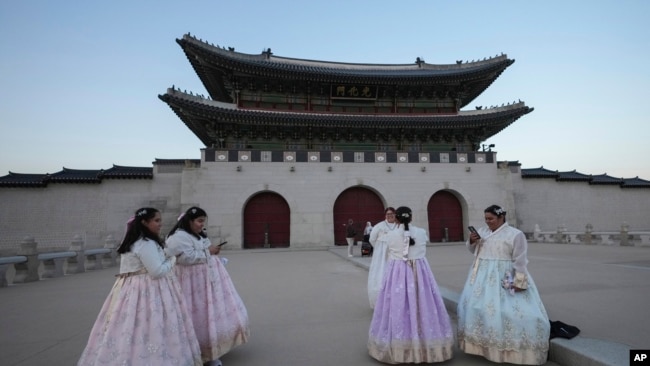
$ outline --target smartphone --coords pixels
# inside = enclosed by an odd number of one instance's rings
[[[219,244],[218,245],[218,246],[222,246],[226,244],[228,242],[226,241],[223,242]]]
[[[480,236],[477,231],[473,226],[468,226],[468,228],[471,233],[475,233],[480,239]]]

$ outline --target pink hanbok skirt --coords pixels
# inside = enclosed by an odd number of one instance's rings
[[[246,343],[249,337],[249,321],[247,311],[225,267],[218,256],[210,256],[209,263],[192,265],[175,265],[175,272],[184,295],[184,300],[192,319],[194,327],[200,346],[202,356],[204,361],[215,360],[237,346]]]
[[[182,293],[172,273],[167,276],[155,279],[146,274],[142,274],[123,278],[118,278],[103,305],[91,331],[87,345],[78,362],[78,366],[105,365],[161,366],[165,365],[202,366],[199,346],[189,314],[182,301]]]

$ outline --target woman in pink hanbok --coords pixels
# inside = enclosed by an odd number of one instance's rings
[[[189,314],[184,305],[180,288],[172,271],[176,257],[166,257],[163,250],[163,240],[159,237],[161,226],[161,216],[159,211],[153,208],[140,208],[128,222],[125,237],[117,251],[121,256],[118,278],[103,305],[92,329],[87,345],[78,362],[78,366],[107,365],[150,365],[163,366],[167,365],[198,366],[202,364],[199,346]]]
[[[207,213],[199,207],[191,207],[183,214],[170,232],[166,242],[166,254],[177,257],[175,272],[184,295],[184,300],[191,315],[205,365],[221,365],[219,358],[235,347],[247,342],[249,337],[249,321],[247,311],[224,265],[217,255],[220,251],[220,246],[211,244],[205,233],[204,228],[207,218]]]
[[[382,362],[391,364],[406,363],[426,363],[441,362],[452,358],[452,352],[454,337],[450,319],[438,287],[425,255],[428,238],[424,230],[408,224],[413,220],[411,210],[407,207],[399,207],[396,211],[398,227],[386,234],[388,257],[382,284],[376,302],[369,332],[368,348],[370,356]]]

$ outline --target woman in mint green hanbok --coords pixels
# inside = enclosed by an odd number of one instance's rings
[[[527,242],[524,233],[506,223],[506,211],[495,204],[484,210],[484,215],[487,228],[479,228],[477,232],[471,233],[466,245],[475,257],[458,304],[458,346],[464,353],[479,355],[493,362],[532,365],[546,364],[549,345],[550,322],[536,286],[527,269]]]

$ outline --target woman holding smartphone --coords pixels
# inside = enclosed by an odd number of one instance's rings
[[[484,210],[485,227],[474,231],[470,226],[470,237],[466,244],[475,257],[458,304],[458,322],[457,335],[459,348],[466,353],[480,355],[493,362],[532,365],[546,364],[549,345],[550,322],[536,286],[527,269],[527,242],[524,233],[506,223],[506,211],[498,205],[492,205]]]
[[[186,305],[191,315],[205,365],[221,365],[219,358],[233,348],[247,342],[249,335],[249,323],[247,311],[225,267],[217,255],[225,242],[218,245],[212,245],[204,230],[208,214],[200,207],[192,207],[179,217],[178,221],[168,235],[166,253],[177,258],[175,272],[181,287]]]

